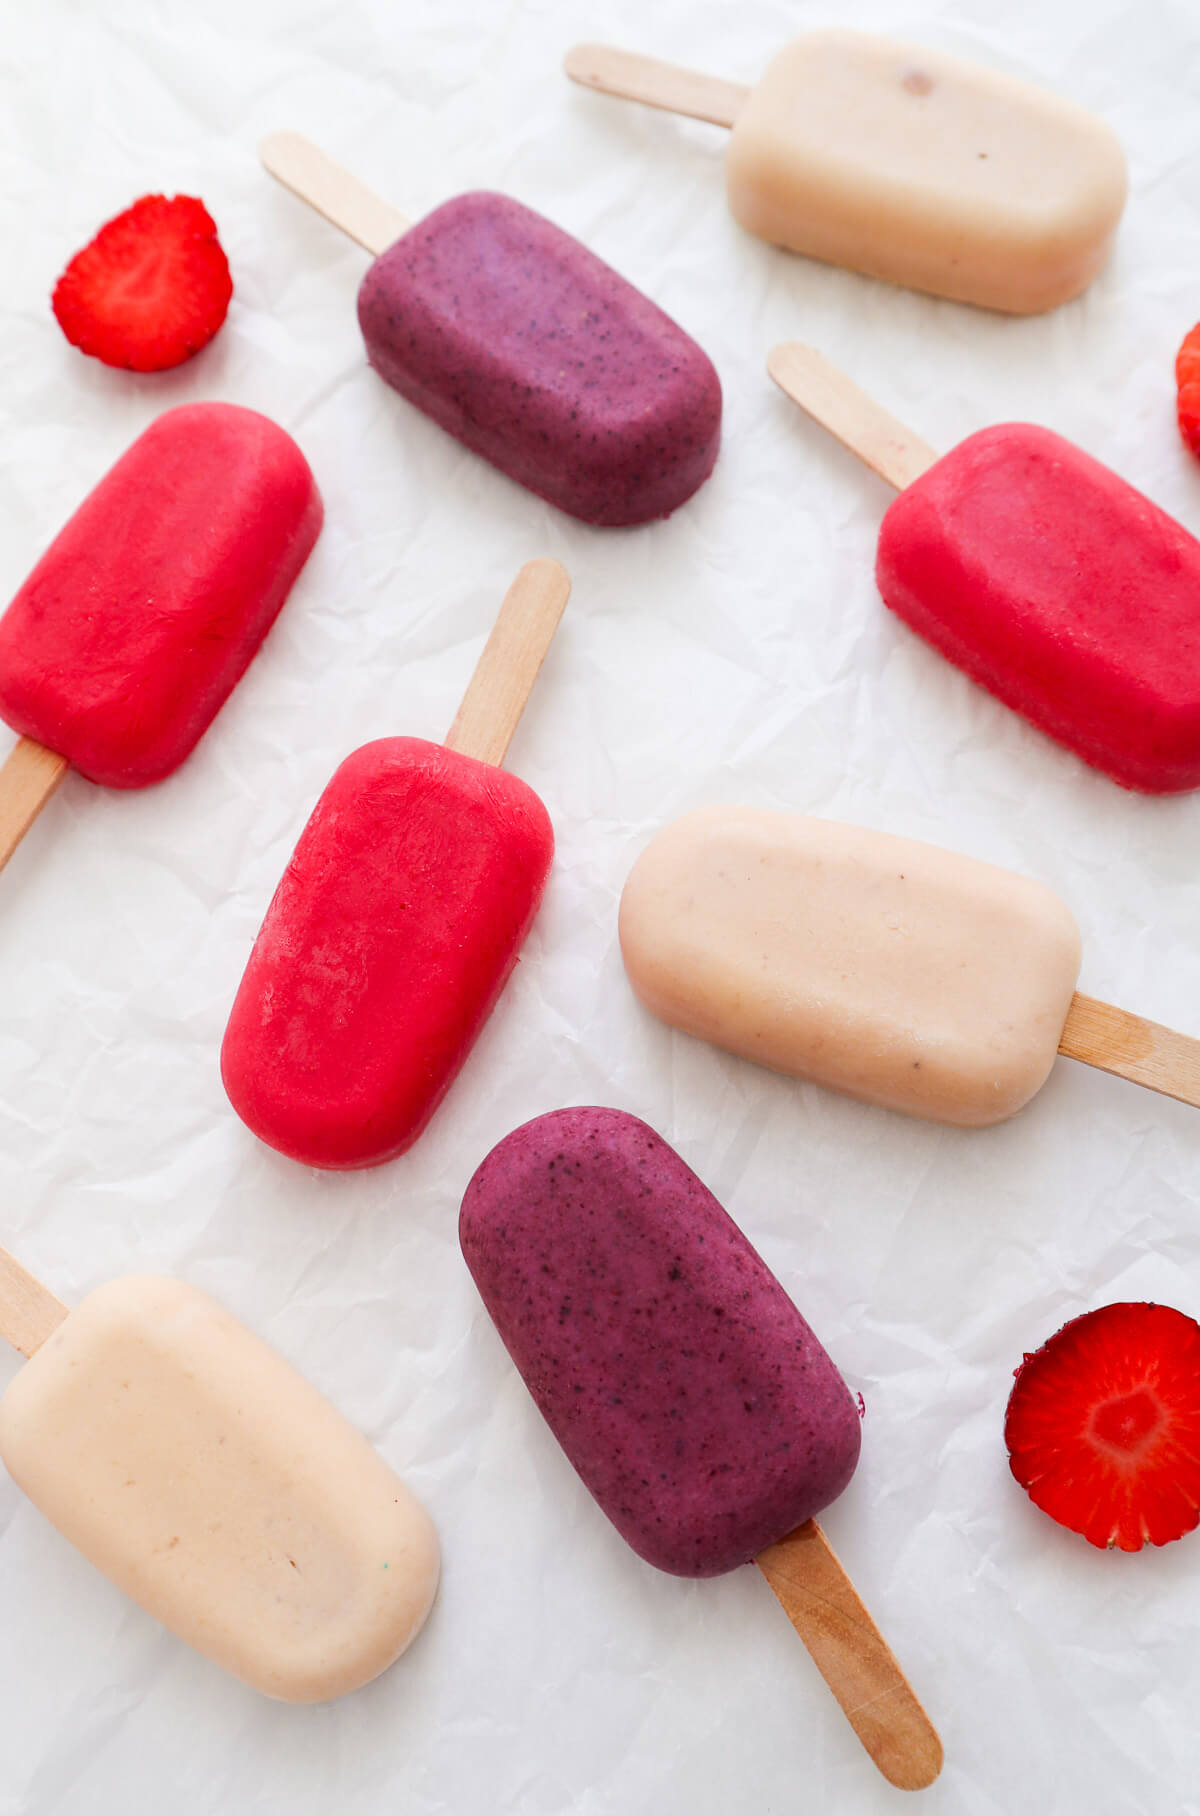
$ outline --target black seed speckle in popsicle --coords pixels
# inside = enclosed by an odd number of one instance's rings
[[[542,1116],[511,1133],[482,1162],[464,1196],[459,1231],[464,1256],[505,1345],[555,1435],[592,1494],[635,1551],[658,1568],[689,1577],[719,1574],[747,1561],[832,1501],[848,1483],[858,1459],[860,1412],[835,1367],[785,1292],[714,1197],[674,1151],[643,1123],[619,1110],[582,1107]],[[539,1269],[553,1263],[554,1284],[538,1285]]]
[[[667,516],[692,495],[713,469],[719,445],[722,394],[715,370],[703,351],[665,313],[571,236],[514,200],[487,192],[474,192],[445,203],[410,230],[372,264],[359,290],[358,313],[369,359],[386,381],[455,437],[514,479],[574,516],[598,525],[632,525]]]

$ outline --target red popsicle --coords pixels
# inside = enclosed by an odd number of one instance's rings
[[[221,1053],[222,1078],[233,1107],[259,1138],[304,1164],[335,1169],[370,1167],[400,1154],[416,1140],[453,1081],[502,990],[538,908],[553,856],[553,832],[545,808],[530,787],[499,768],[568,597],[570,580],[558,563],[541,559],[523,567],[507,596],[444,747],[414,738],[385,738],[360,748],[341,765],[318,803],[271,903],[235,999]]]
[[[1062,437],[1032,424],[1001,424],[974,434],[941,459],[813,350],[792,342],[773,351],[768,370],[788,394],[901,493],[885,515],[878,544],[876,576],[885,604],[965,672],[1038,727],[1124,786],[1157,794],[1200,787],[1200,543],[1143,495]]]
[[[301,450],[283,430],[258,412],[222,403],[201,403],[167,410],[140,436],[87,497],[42,557],[0,620],[0,716],[23,736],[0,773],[0,868],[71,764],[92,781],[126,789],[143,786],[166,777],[186,758],[236,684],[272,624],[320,532],[323,505]]]

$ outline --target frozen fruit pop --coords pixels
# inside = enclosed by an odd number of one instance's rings
[[[804,816],[716,805],[690,813],[660,831],[636,862],[622,892],[619,939],[630,983],[645,1006],[670,1025],[765,1066],[907,1114],[964,1126],[990,1125],[1013,1115],[1042,1087],[1059,1052],[1200,1106],[1200,1043],[1074,991],[1080,963],[1080,935],[1069,909],[1046,886],[998,867],[907,838]]]
[[[505,1346],[557,1440],[599,1505],[640,1558],[671,1574],[706,1578],[756,1560],[876,1764],[892,1782],[913,1789],[933,1781],[942,1761],[936,1734],[813,1518],[842,1492],[853,1474],[860,1448],[859,1410],[830,1357],[741,1231],[683,1160],[648,1125],[617,1109],[573,1108],[538,1117],[505,1137],[478,1167],[463,1198],[459,1230],[464,1257]]]
[[[884,411],[812,348],[790,342],[771,351],[768,369],[782,390],[901,493],[885,514],[878,544],[876,578],[885,604],[956,665],[1034,725],[1124,786],[1151,793],[1177,792],[1200,787],[1200,543],[1143,495],[1062,437],[1033,424],[1002,424],[975,433],[942,458]]]
[[[531,788],[499,767],[566,603],[570,583],[560,564],[542,559],[525,565],[508,593],[445,746],[413,738],[384,738],[358,749],[335,772],[302,835],[264,920],[234,1002],[220,1057],[223,1081],[232,1105],[254,1133],[280,1151],[311,1166],[342,1169],[370,1166],[397,1156],[416,1140],[453,1081],[505,984],[539,905],[553,856],[553,832],[545,808]]]
[[[712,470],[719,446],[722,391],[708,356],[666,314],[571,236],[518,202],[491,192],[468,193],[444,204],[414,226],[297,134],[280,132],[263,141],[260,153],[269,172],[376,256],[360,288],[357,310],[369,360],[385,381],[475,453],[565,512],[599,526],[630,526],[665,517],[690,498]]]
[[[42,557],[0,619],[0,716],[22,736],[0,775],[0,868],[71,765],[91,781],[133,789],[163,779],[186,758],[244,672],[283,604],[322,527],[322,503],[310,470],[294,440],[268,418],[240,406],[204,402],[167,410],[146,429],[87,497]]]
[[[836,28],[808,34],[782,48],[754,89],[607,47],[584,45],[568,53],[566,73],[586,86],[732,128],[727,160],[727,198],[735,220],[752,234],[802,254],[933,294],[1021,315],[1048,310],[1079,294],[1102,267],[1122,212],[1127,188],[1124,155],[1111,129],[1085,111],[1041,89],[947,54]]]
[[[299,1704],[333,1699],[372,1681],[406,1649],[425,1623],[439,1582],[439,1548],[429,1515],[359,1433],[285,1361],[205,1294],[179,1281],[151,1276],[125,1277],[98,1288],[71,1311],[0,1249],[0,1331],[28,1360],[0,1400],[0,1455],[11,1476],[61,1533],[122,1590],[193,1648],[268,1696]]]

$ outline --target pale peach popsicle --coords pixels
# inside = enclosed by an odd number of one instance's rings
[[[566,70],[579,82],[732,127],[726,167],[728,205],[739,224],[759,237],[812,257],[933,294],[1020,314],[1046,311],[1082,292],[1103,265],[1123,208],[1127,185],[1124,155],[1111,129],[1083,109],[1033,85],[948,54],[838,28],[809,33],[784,47],[752,89],[603,47],[583,45],[569,54]]]
[[[1080,933],[1068,908],[1045,885],[984,862],[906,838],[818,819],[735,806],[713,806],[689,814],[660,831],[635,864],[623,892],[618,923],[623,957],[634,991],[651,1011],[672,1026],[776,1070],[909,1114],[963,1126],[989,1125],[1013,1115],[1041,1088],[1060,1050],[1192,1103],[1200,1102],[1200,1045],[1074,992],[1080,961]]]
[[[427,1619],[439,1578],[439,1549],[432,1523],[422,1507],[361,1435],[285,1361],[206,1295],[179,1281],[149,1276],[121,1278],[94,1291],[70,1312],[0,1250],[0,1328],[30,1358],[0,1401],[0,1455],[11,1476],[63,1535],[120,1588],[185,1641],[265,1695],[303,1704],[338,1697],[372,1680],[404,1651]]]

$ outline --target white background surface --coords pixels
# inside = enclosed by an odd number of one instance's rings
[[[1071,902],[1085,930],[1083,989],[1200,1033],[1200,800],[1126,795],[971,686],[881,609],[870,570],[886,489],[806,422],[764,377],[765,350],[780,337],[812,339],[938,447],[1005,415],[1065,431],[1200,530],[1200,472],[1175,435],[1172,357],[1200,308],[1200,13],[1184,0],[963,0],[922,6],[855,0],[836,15],[1041,79],[1110,118],[1130,153],[1133,192],[1115,261],[1085,299],[1040,320],[996,318],[790,258],[742,236],[724,211],[721,132],[583,93],[558,71],[570,42],[600,37],[751,81],[780,42],[830,11],[773,0],[375,0],[84,5],[10,7],[0,85],[0,225],[7,263],[0,357],[0,592],[11,592],[81,496],[158,410],[184,399],[227,398],[271,413],[301,441],[327,500],[325,535],[259,659],[189,763],[163,786],[121,795],[70,777],[0,882],[0,1196],[4,1242],[67,1300],[126,1270],[174,1271],[216,1294],[299,1365],[377,1444],[431,1508],[445,1543],[445,1587],[426,1632],[395,1670],[338,1706],[274,1707],[193,1655],[114,1591],[0,1479],[0,1814],[46,1816],[120,1811],[426,1813],[890,1811],[903,1800],[875,1775],[755,1571],[690,1585],[642,1566],[594,1507],[541,1424],[477,1301],[456,1245],[457,1201],[477,1161],[515,1123],[564,1103],[607,1102],[643,1115],[675,1145],[747,1229],[867,1403],[862,1465],[825,1526],[942,1730],[947,1767],[920,1807],[957,1816],[1200,1811],[1200,1538],[1136,1556],[1098,1554],[1036,1513],[1008,1476],[1001,1420],[1014,1365],[1069,1316],[1123,1296],[1200,1309],[1199,1115],[1067,1061],[1019,1119],[984,1133],[925,1126],[773,1077],[665,1031],[634,1005],[616,948],[616,901],[630,863],[662,820],[714,799],[796,808],[928,838],[1040,876]],[[366,1175],[311,1174],[256,1144],[223,1100],[216,1049],[250,943],[300,826],[338,759],[369,736],[444,733],[511,573],[542,552],[567,562],[575,595],[509,759],[549,805],[560,847],[546,902],[517,974],[452,1094],[414,1153]],[[726,389],[725,444],[713,481],[665,525],[594,532],[559,515],[459,449],[366,369],[352,305],[366,258],[259,171],[255,138],[295,125],[414,214],[467,187],[502,187],[572,230],[679,318],[713,356]],[[228,323],[212,347],[174,376],[117,375],[68,348],[47,309],[55,275],[104,220],[149,189],[201,194],[216,217],[237,287]]]

